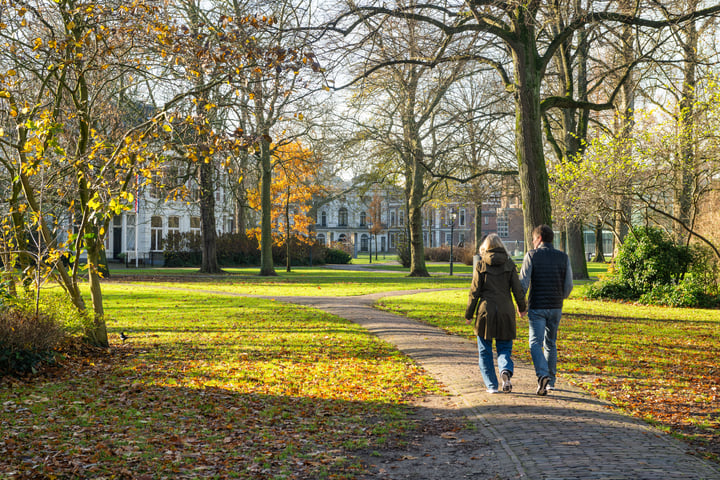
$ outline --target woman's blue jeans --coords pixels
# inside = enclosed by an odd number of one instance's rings
[[[498,388],[498,380],[493,360],[492,340],[486,340],[478,336],[479,366],[486,388]],[[512,374],[514,366],[511,356],[512,352],[513,340],[495,340],[497,355],[498,370],[501,372],[507,370]]]
[[[529,343],[530,351],[536,374],[538,378],[545,376],[549,377],[549,385],[555,387],[557,358],[557,336],[562,310],[560,309],[533,309],[528,311],[529,333]]]

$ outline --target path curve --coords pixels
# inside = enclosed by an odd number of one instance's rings
[[[598,479],[607,480],[720,480],[720,466],[690,454],[685,444],[637,419],[611,411],[609,403],[603,402],[560,380],[557,390],[545,397],[537,396],[534,369],[529,365],[516,361],[513,394],[485,394],[477,363],[477,348],[475,343],[461,337],[450,335],[439,329],[401,316],[373,308],[374,303],[383,297],[411,294],[418,291],[400,291],[353,297],[272,297],[280,301],[312,307],[337,315],[357,323],[379,337],[391,343],[416,361],[454,394],[465,407],[468,418],[473,419],[504,452],[508,464],[504,471],[517,473],[511,478],[582,480]],[[516,348],[526,347],[517,343]]]
[[[543,398],[535,394],[535,374],[531,366],[516,360],[512,394],[486,394],[477,365],[477,347],[475,343],[442,330],[398,315],[373,308],[374,303],[384,297],[450,289],[384,292],[360,296],[328,297],[264,296],[215,291],[201,291],[209,294],[263,298],[320,309],[359,324],[378,337],[389,342],[413,359],[451,392],[463,406],[463,414],[478,425],[496,450],[495,455],[510,478],[525,479],[600,480],[720,480],[720,466],[689,453],[687,445],[637,419],[612,411],[610,404],[593,397],[559,379],[558,389]],[[190,290],[184,288],[162,287],[174,290]],[[526,348],[525,344],[516,344],[516,348]]]

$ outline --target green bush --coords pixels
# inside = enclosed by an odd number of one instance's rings
[[[405,268],[410,268],[411,264],[411,253],[410,244],[405,241],[399,241],[396,250],[398,257],[398,262]]]
[[[690,281],[684,281],[677,285],[665,284],[657,285],[649,292],[640,297],[639,302],[644,304],[661,305],[677,307],[713,308],[718,305],[718,300],[717,296],[706,293],[703,286]]]
[[[693,256],[689,247],[674,244],[670,237],[662,229],[651,227],[641,227],[634,230],[626,238],[616,258],[616,276],[629,285],[633,290],[637,298],[644,294],[649,292],[657,285],[677,284],[688,270],[693,260]]]
[[[586,290],[586,297],[593,299],[604,299],[627,300],[633,300],[637,298],[635,291],[628,283],[621,279],[612,277],[599,281],[588,286]]]
[[[330,264],[347,264],[351,261],[352,257],[350,254],[342,250],[332,248],[328,248],[325,252],[325,263]]]

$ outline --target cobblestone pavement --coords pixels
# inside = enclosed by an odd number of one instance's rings
[[[314,307],[356,322],[381,338],[392,343],[419,363],[454,395],[465,416],[476,423],[488,437],[509,478],[572,480],[600,479],[604,480],[635,479],[639,480],[720,479],[720,467],[690,454],[684,444],[636,419],[611,411],[606,403],[589,396],[559,379],[557,389],[544,397],[535,395],[536,381],[532,366],[516,363],[512,394],[486,394],[478,369],[476,345],[472,342],[401,316],[373,309],[371,304],[385,296],[407,294],[413,292],[394,292],[355,297],[328,298],[324,297],[272,297],[277,300]],[[515,348],[528,348],[517,343]]]

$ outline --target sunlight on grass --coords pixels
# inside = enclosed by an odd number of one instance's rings
[[[201,293],[179,293],[158,289],[108,284],[104,286],[108,329],[115,352],[53,381],[14,385],[0,390],[0,404],[5,412],[0,423],[0,449],[7,460],[0,465],[0,476],[11,471],[43,476],[64,475],[76,467],[84,479],[111,475],[221,478],[285,477],[301,473],[304,478],[323,478],[332,470],[340,478],[352,478],[357,472],[351,451],[361,445],[379,449],[389,437],[371,433],[378,427],[400,434],[411,427],[406,403],[439,387],[405,356],[353,323],[318,311],[260,299],[211,296]],[[129,338],[123,343],[118,336],[122,330]]]
[[[277,277],[258,277],[256,269],[227,269],[228,274],[211,276],[197,274],[196,270],[176,269],[146,269],[128,276],[115,275],[114,281],[140,283],[156,286],[168,286],[198,290],[267,296],[342,296],[361,295],[388,291],[464,287],[469,281],[469,277],[449,276],[441,276],[426,278],[408,278],[404,272],[390,273],[338,270],[313,267],[296,268],[291,272],[279,272]],[[184,273],[190,276],[164,281],[163,278]]]

